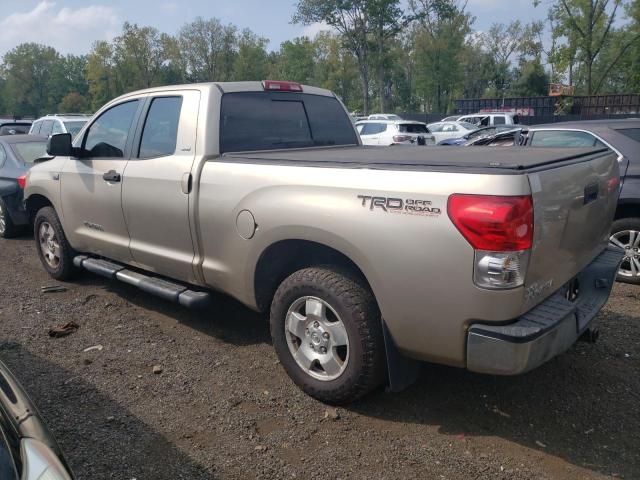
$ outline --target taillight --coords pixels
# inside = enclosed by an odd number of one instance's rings
[[[17,180],[18,184],[21,189],[25,189],[27,180],[27,176],[25,175],[23,175],[17,178]]]
[[[413,140],[413,137],[408,135],[397,135],[393,136],[393,141],[397,143],[400,143]]]
[[[294,82],[285,81],[263,80],[263,87],[265,91],[281,91],[302,92],[303,90],[302,86],[298,83]]]
[[[533,240],[534,221],[532,196],[495,196],[460,194],[455,194],[449,197],[448,206],[448,215],[456,227],[475,250],[474,281],[476,285],[485,288],[501,289],[518,287],[523,284]]]

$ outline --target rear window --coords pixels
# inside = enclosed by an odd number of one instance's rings
[[[627,129],[617,129],[617,131],[630,138],[640,143],[640,128],[631,128]]]
[[[494,124],[495,125],[503,125],[507,122],[506,121],[505,117],[501,116],[496,116],[493,118]]]
[[[426,125],[416,124],[400,124],[399,126],[398,124],[399,130],[400,132],[405,133],[428,133],[428,129],[427,129]]]
[[[31,125],[12,125],[4,125],[0,127],[0,135],[5,135],[24,134],[28,133]]]
[[[221,112],[220,143],[221,153],[337,145],[356,145],[358,141],[352,123],[341,105],[335,98],[322,96],[284,92],[242,92],[224,94],[222,98]]]
[[[21,143],[16,143],[12,144],[12,148],[15,154],[25,163],[29,164],[33,163],[36,159],[41,158],[47,156],[46,149],[46,142],[23,142]]]
[[[75,137],[76,135],[82,128],[87,122],[86,120],[84,121],[68,121],[64,122],[65,127],[68,133],[69,133],[73,136],[71,137]]]

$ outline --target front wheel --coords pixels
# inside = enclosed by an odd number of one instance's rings
[[[316,267],[299,270],[284,280],[275,294],[271,309],[271,333],[274,346],[281,363],[294,382],[306,393],[324,402],[332,404],[343,404],[353,401],[371,391],[384,381],[386,370],[385,354],[380,313],[371,291],[361,281],[328,267]]]
[[[640,284],[640,218],[622,218],[613,222],[610,243],[624,250],[625,255],[618,271],[616,280],[622,282],[634,284]]]
[[[75,272],[75,268],[73,264],[74,251],[67,241],[62,226],[55,210],[51,207],[43,207],[36,215],[34,223],[34,235],[38,254],[44,268],[50,276],[58,280],[69,280]]]

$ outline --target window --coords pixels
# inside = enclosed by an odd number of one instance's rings
[[[47,155],[46,148],[46,142],[40,142],[37,141],[33,142],[28,142],[14,143],[12,146],[14,153],[25,163],[29,164],[33,163],[36,159],[48,156]]]
[[[580,147],[605,146],[590,133],[586,132],[564,130],[543,130],[534,132],[530,145],[534,147]]]
[[[445,124],[442,129],[443,132],[456,132],[458,131],[458,127],[454,124]]]
[[[52,131],[52,135],[55,134],[59,134],[64,133],[61,123],[61,122],[57,121],[54,121]]]
[[[402,133],[415,133],[419,134],[424,133],[429,133],[427,129],[426,125],[418,124],[401,124],[397,127],[399,127],[399,131]]]
[[[123,158],[125,147],[131,124],[135,115],[138,105],[138,101],[134,100],[114,106],[105,112],[94,122],[90,126],[85,136],[83,148],[86,156],[92,157],[113,158]]]
[[[178,127],[182,102],[182,97],[159,97],[153,99],[150,107],[148,111],[142,135],[139,153],[139,158],[148,158],[174,154],[176,149]]]
[[[386,124],[374,123],[368,123],[366,124],[365,124],[363,129],[361,133],[363,135],[370,135],[379,134],[385,131],[387,127]]]
[[[495,116],[493,117],[494,125],[502,125],[506,124],[506,120],[504,116]]]
[[[429,127],[428,128],[431,132],[438,133],[443,131],[444,124],[432,124],[427,126]]]
[[[636,141],[636,142],[640,142],[640,128],[630,128],[628,129],[619,129],[615,130],[630,138]]]
[[[42,124],[39,134],[43,136],[49,136],[52,134],[53,126],[53,120],[44,120]]]
[[[284,92],[244,92],[224,94],[222,98],[220,136],[221,153],[232,152],[333,145],[357,145],[358,141],[350,119],[340,103],[332,97]]]
[[[32,134],[39,134],[42,124],[42,122],[41,121],[37,122],[34,122],[32,128],[30,132]]]
[[[67,132],[71,134],[73,138],[74,137],[75,137],[82,128],[87,122],[86,120],[82,121],[70,121],[64,122],[65,127]]]
[[[6,152],[3,146],[4,145],[0,145],[0,168],[2,168],[3,167],[6,160]]]

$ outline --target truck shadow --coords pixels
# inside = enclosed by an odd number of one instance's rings
[[[395,394],[380,393],[365,399],[353,408],[358,414],[399,424],[416,424],[437,426],[439,433],[450,436],[451,442],[473,442],[474,437],[496,437],[560,458],[573,465],[608,475],[619,475],[625,478],[638,478],[640,474],[640,412],[638,408],[637,372],[606,346],[578,343],[567,352],[535,370],[517,377],[501,377],[476,374],[457,368],[424,364],[420,379],[406,391]],[[600,326],[606,336],[608,328],[621,328],[612,324],[638,322],[638,318],[619,316]],[[621,350],[637,354],[637,337],[633,336]],[[510,449],[515,462],[524,452]]]
[[[121,478],[158,479],[162,478],[183,479],[213,479],[214,475],[192,460],[162,436],[112,399],[99,391],[95,387],[57,366],[30,352],[17,343],[0,342],[0,358],[14,373],[38,408],[46,423],[60,445],[77,478]]]

